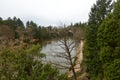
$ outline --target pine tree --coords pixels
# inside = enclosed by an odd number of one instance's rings
[[[107,14],[109,14],[111,12],[112,6],[111,4],[112,0],[97,0],[96,4],[94,4],[94,5],[91,9],[91,11],[89,15],[88,25],[86,33],[86,46],[85,51],[86,55],[85,53],[86,60],[87,72],[89,73],[89,77],[93,80],[102,80],[102,71],[101,66],[102,68],[101,64],[102,66],[101,60],[100,62],[98,51],[99,53],[99,48],[97,44],[97,32],[98,28],[105,18],[106,18]]]
[[[101,25],[98,30],[97,37],[99,38],[97,38],[99,46],[100,46],[100,59],[103,65],[104,74],[104,78],[107,80],[119,80],[120,78],[120,0],[118,0],[116,4],[115,5],[113,12],[113,13],[108,16]]]
[[[17,26],[24,28],[24,25],[20,18],[18,18],[16,22],[17,22]]]
[[[31,21],[29,21],[26,23],[26,27],[31,29],[33,33],[33,37],[37,39],[39,39],[39,33],[38,26],[35,22]],[[29,34],[30,34],[30,33],[29,32]]]
[[[0,17],[0,26],[2,23],[3,19]]]

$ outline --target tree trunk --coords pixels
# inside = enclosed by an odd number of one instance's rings
[[[74,64],[73,64],[70,52],[69,47],[68,48],[67,43],[65,39],[65,47],[68,54],[69,60],[70,60],[70,64],[72,69],[73,75],[74,80],[77,80],[76,73],[75,74]]]

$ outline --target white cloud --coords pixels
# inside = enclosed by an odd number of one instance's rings
[[[67,23],[83,21],[87,21],[88,17],[88,14],[92,5],[97,1],[95,0],[88,0],[90,1],[86,0],[0,0],[0,16],[4,18],[16,16],[22,18],[24,19],[22,20],[27,20],[27,18],[30,19],[36,20],[38,24],[39,24],[46,25],[52,24],[54,23],[55,24],[59,21],[67,22]],[[42,22],[38,22],[40,21],[38,20],[42,21],[43,18],[43,22],[44,21],[47,21],[43,23],[45,24],[42,24]],[[49,22],[53,22],[51,23],[47,23]]]

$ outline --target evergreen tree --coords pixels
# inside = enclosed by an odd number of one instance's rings
[[[28,21],[26,24],[26,27],[31,29],[33,33],[33,37],[37,39],[39,39],[39,30],[37,24],[32,21]],[[30,34],[30,33],[29,32],[29,34]]]
[[[116,2],[113,12],[113,13],[108,16],[101,25],[98,30],[97,36],[98,42],[100,49],[100,59],[103,65],[104,74],[104,78],[107,80],[119,80],[120,78],[120,0],[117,0],[117,4]]]
[[[17,22],[17,26],[24,28],[24,25],[20,18],[18,18],[16,22]]]
[[[17,21],[17,19],[14,15],[13,20],[16,21]]]
[[[97,0],[96,5],[95,3],[91,9],[91,13],[90,11],[88,25],[86,33],[86,46],[85,50],[86,54],[85,53],[86,59],[85,63],[86,61],[87,71],[89,73],[89,77],[93,80],[102,80],[103,75],[102,77],[103,72],[102,74],[102,68],[101,70],[102,65],[101,60],[100,62],[98,51],[99,53],[99,48],[97,44],[97,32],[98,28],[105,18],[106,18],[107,14],[109,14],[112,8],[111,1],[113,0]]]
[[[16,27],[20,27],[24,28],[24,25],[20,18],[13,17],[13,20]]]
[[[28,27],[30,23],[28,20],[26,23],[26,27]]]
[[[0,26],[2,23],[3,19],[0,17]]]
[[[12,29],[15,30],[16,29],[16,25],[14,20],[12,20],[9,16],[8,19],[3,21],[3,24],[8,26]]]

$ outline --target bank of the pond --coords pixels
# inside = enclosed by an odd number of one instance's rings
[[[83,54],[84,44],[84,40],[81,40],[80,43],[78,43],[76,50],[76,57],[75,64],[74,68],[76,73],[78,73],[82,71],[81,65],[83,60]],[[68,77],[72,77],[73,75],[72,70],[68,71]],[[81,77],[85,77],[86,73],[85,72],[82,76],[81,74]],[[80,77],[80,76],[79,75],[79,77]]]

